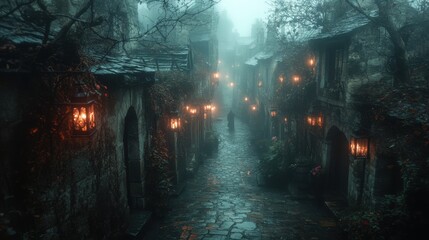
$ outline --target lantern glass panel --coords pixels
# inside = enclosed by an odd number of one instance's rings
[[[73,120],[73,134],[77,136],[82,135],[91,135],[95,129],[96,128],[95,115],[95,109],[94,102],[90,101],[86,103],[77,103],[73,104],[72,110]]]
[[[351,138],[350,143],[350,149],[351,155],[352,155],[356,158],[367,158],[368,154],[368,150],[369,142],[368,138]]]

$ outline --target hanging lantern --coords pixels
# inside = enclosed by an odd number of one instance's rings
[[[220,75],[218,72],[214,72],[216,73],[213,73],[213,77],[216,79],[219,79]]]
[[[257,110],[257,106],[255,105],[251,105],[251,109],[252,111],[256,111]]]
[[[77,86],[77,92],[73,98],[71,103],[73,119],[73,124],[72,135],[76,137],[83,137],[92,135],[96,131],[95,112],[95,101],[89,94],[84,92],[81,86]]]
[[[244,99],[244,102],[248,102],[249,100],[249,98],[248,97],[244,97],[243,101]]]
[[[350,140],[350,151],[351,155],[355,158],[368,158],[369,143],[369,139],[364,137],[351,137]]]
[[[288,122],[288,118],[287,117],[283,117],[285,118],[283,119],[285,124],[289,123]]]

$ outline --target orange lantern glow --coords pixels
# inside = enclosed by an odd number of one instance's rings
[[[277,116],[277,110],[275,109],[271,109],[270,111],[270,115],[273,119],[274,118]]]
[[[295,83],[299,83],[301,79],[299,75],[294,75],[292,78],[293,82]]]
[[[368,138],[358,137],[351,137],[350,142],[350,151],[351,155],[355,158],[367,158],[368,156],[369,143],[369,139]]]
[[[220,75],[218,72],[215,72],[213,75],[214,78],[219,79]]]
[[[282,83],[284,82],[284,77],[285,76],[281,75],[279,77],[279,82]]]
[[[72,99],[71,107],[72,105],[73,125],[72,134],[77,137],[82,136],[89,136],[93,134],[96,129],[95,114],[95,101],[88,94],[84,92],[79,88],[78,92]]]
[[[323,128],[323,116],[321,115],[317,116],[313,115],[309,115],[306,120],[308,125],[309,125],[313,127],[317,126],[321,128],[322,126]]]
[[[180,117],[179,117],[177,112],[173,112],[171,115],[170,119],[170,123],[169,126],[172,131],[178,131],[180,129],[181,125],[181,121]]]
[[[256,111],[257,110],[257,106],[255,105],[251,105],[251,109],[252,111]]]
[[[209,102],[209,104],[204,105],[204,112],[206,113],[211,111],[212,110],[212,106]]]

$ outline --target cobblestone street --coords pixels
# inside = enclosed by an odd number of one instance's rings
[[[214,128],[219,133],[220,141],[218,152],[213,156],[204,160],[194,177],[189,179],[183,192],[178,197],[171,200],[171,210],[168,215],[149,230],[143,239],[284,239],[339,239],[335,220],[329,211],[321,204],[310,198],[298,198],[291,195],[285,190],[272,189],[258,186],[257,179],[257,164],[258,160],[250,145],[250,128],[239,119],[235,119],[235,132],[228,131],[226,120],[226,114],[229,110],[228,104],[222,104],[219,114],[214,122]]]

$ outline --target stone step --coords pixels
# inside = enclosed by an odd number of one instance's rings
[[[145,226],[149,221],[152,215],[152,212],[148,211],[136,211],[131,213],[130,214],[129,225],[127,231],[126,230],[127,239],[137,239],[141,236]]]

